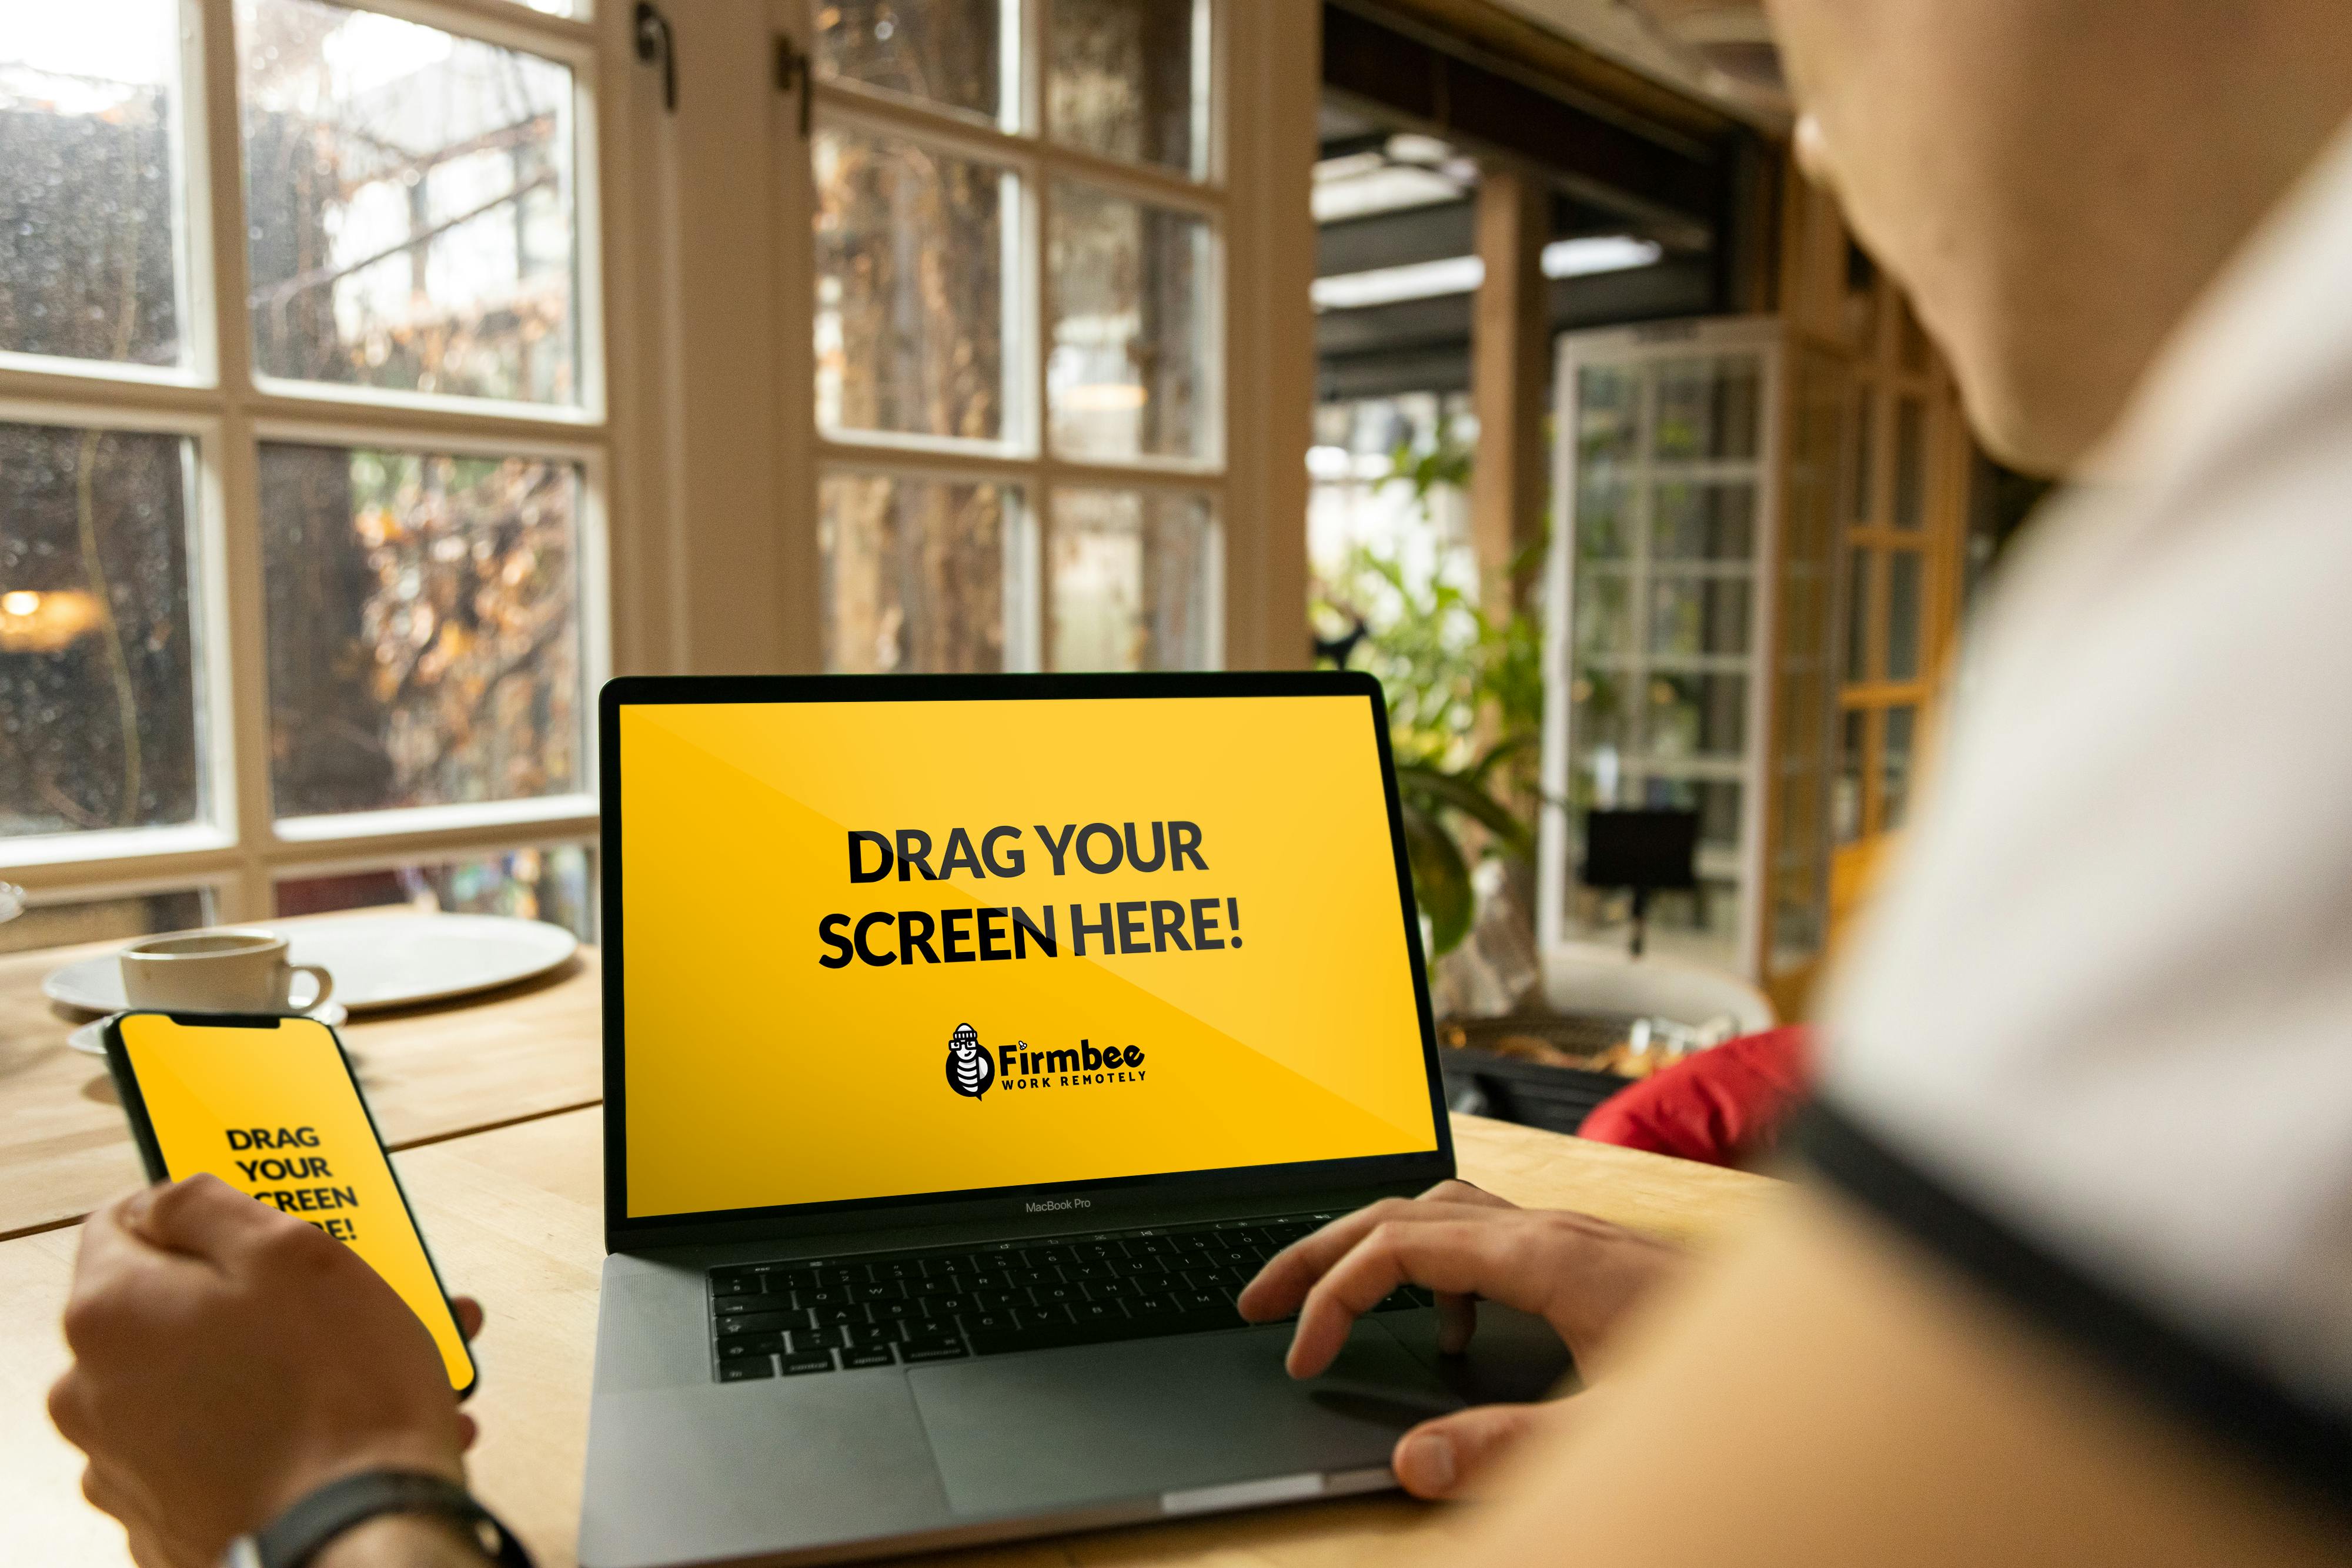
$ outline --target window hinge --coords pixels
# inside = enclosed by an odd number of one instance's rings
[[[641,62],[659,65],[662,74],[665,111],[675,114],[677,105],[677,88],[674,37],[670,23],[649,0],[639,0],[634,14],[635,54]]]
[[[799,135],[805,141],[810,136],[813,102],[811,58],[808,53],[798,48],[790,37],[779,33],[775,39],[775,85],[778,91],[789,95],[797,94]]]

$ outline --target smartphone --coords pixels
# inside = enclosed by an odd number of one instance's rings
[[[307,1018],[132,1011],[116,1016],[104,1031],[110,1066],[150,1180],[162,1181],[205,1172],[344,1241],[394,1288],[431,1333],[459,1397],[473,1392],[478,1370],[349,1063],[330,1027]]]

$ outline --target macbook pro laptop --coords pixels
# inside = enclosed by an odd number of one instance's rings
[[[1355,673],[1080,676],[619,679],[601,694],[606,1241],[579,1557],[588,1568],[848,1558],[1381,1490],[1399,1433],[1473,1396],[1531,1396],[1563,1369],[1558,1343],[1528,1320],[1484,1322],[1471,1360],[1440,1356],[1428,1296],[1402,1289],[1362,1318],[1328,1375],[1295,1382],[1282,1369],[1290,1326],[1243,1324],[1233,1298],[1273,1251],[1364,1202],[1422,1191],[1454,1171],[1381,688]]]

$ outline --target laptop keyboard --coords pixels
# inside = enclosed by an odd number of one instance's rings
[[[997,1354],[1239,1328],[1234,1298],[1273,1254],[1339,1216],[1324,1213],[851,1257],[734,1265],[709,1270],[710,1320],[718,1379],[725,1382],[941,1362]],[[1405,1286],[1375,1306],[1375,1312],[1430,1305],[1430,1293]]]

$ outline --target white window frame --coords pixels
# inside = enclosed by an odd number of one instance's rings
[[[1050,0],[1005,0],[1006,32],[1019,39],[997,122],[850,80],[814,78],[813,135],[826,128],[906,138],[1005,170],[1016,179],[1020,199],[1007,226],[1013,242],[1002,327],[1010,390],[1003,434],[997,441],[818,429],[810,408],[811,452],[816,475],[884,475],[952,484],[993,483],[1019,494],[1018,514],[1009,518],[1003,633],[1005,670],[1046,669],[1053,588],[1052,497],[1058,489],[1087,488],[1206,497],[1215,517],[1205,549],[1208,666],[1235,663],[1226,624],[1231,576],[1227,539],[1255,528],[1255,517],[1236,517],[1232,455],[1236,393],[1231,332],[1233,290],[1248,285],[1231,264],[1235,230],[1257,217],[1237,204],[1228,160],[1249,115],[1233,79],[1235,26],[1255,7],[1227,0],[1195,0],[1194,69],[1208,71],[1205,112],[1195,113],[1194,136],[1207,138],[1200,175],[1105,156],[1053,140],[1044,77]],[[1111,194],[1202,218],[1209,235],[1202,326],[1205,440],[1198,457],[1073,458],[1053,452],[1047,396],[1051,283],[1044,263],[1053,183],[1069,177]],[[1295,521],[1303,562],[1305,520],[1303,483]],[[1304,662],[1304,583],[1301,580],[1300,658]],[[1298,349],[1311,358],[1311,339],[1302,338]]]
[[[182,0],[175,150],[184,364],[161,369],[0,351],[0,422],[163,433],[193,441],[198,467],[189,526],[190,595],[203,789],[199,820],[182,825],[0,839],[0,877],[22,883],[37,906],[198,890],[215,922],[271,918],[280,881],[593,843],[597,821],[593,692],[614,666],[610,568],[626,446],[604,391],[623,362],[604,328],[604,257],[627,213],[626,160],[599,151],[626,141],[631,52],[626,0],[597,0],[591,20],[547,15],[509,0],[335,0],[348,8],[377,12],[551,60],[571,69],[580,405],[553,406],[287,382],[257,373],[251,361],[234,0]],[[576,791],[555,797],[279,820],[272,812],[257,457],[269,441],[362,445],[384,450],[544,458],[578,465],[576,593],[581,645],[581,776]]]

